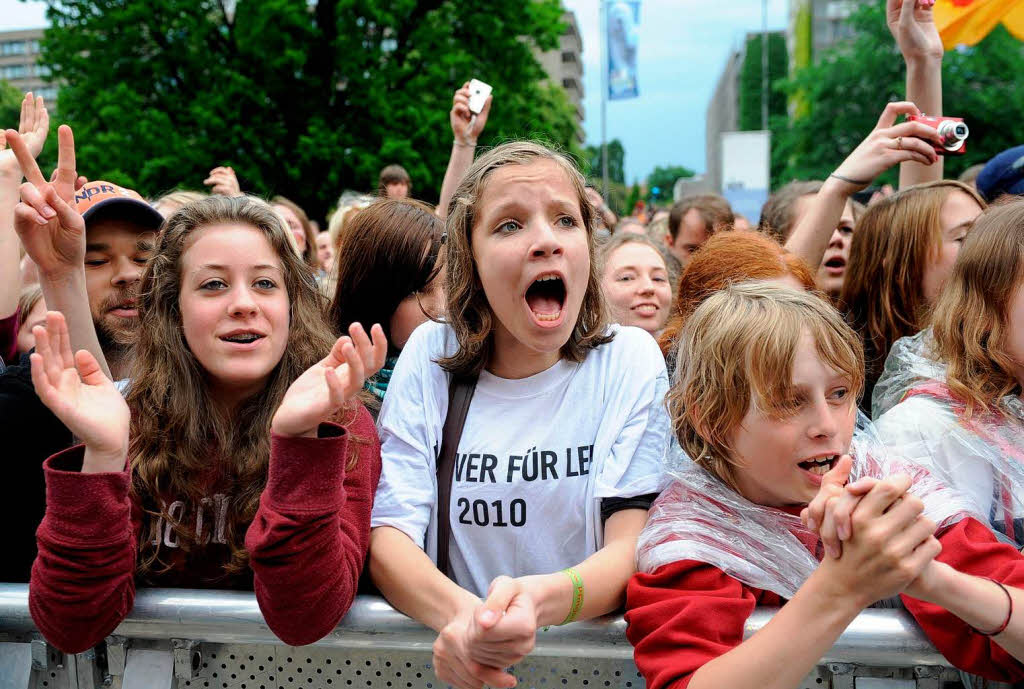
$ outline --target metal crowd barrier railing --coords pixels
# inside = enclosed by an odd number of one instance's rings
[[[0,584],[0,689],[120,689],[197,687],[203,689],[266,689],[288,687],[335,689],[444,689],[429,666],[435,633],[394,610],[381,598],[360,596],[337,629],[313,645],[297,648],[283,645],[266,626],[252,592],[163,589],[139,589],[132,613],[101,646],[80,655],[63,654],[47,644],[35,628],[28,611],[27,585]],[[941,686],[959,678],[904,610],[867,609],[851,624],[802,686],[868,689]],[[540,630],[534,652],[514,670],[521,688],[641,689],[645,684],[636,670],[622,617],[609,618]],[[760,609],[747,621],[746,636],[753,634],[770,619],[775,610]]]

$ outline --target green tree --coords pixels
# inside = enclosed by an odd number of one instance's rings
[[[738,100],[738,126],[741,131],[761,130],[763,126],[762,119],[762,33],[748,38],[739,77]],[[787,111],[786,94],[775,86],[788,76],[788,56],[784,34],[778,33],[770,33],[768,43],[768,79],[769,87],[768,106],[769,116],[784,116]]]
[[[642,197],[642,193],[641,188],[638,182],[634,182],[626,199],[625,205],[620,216],[626,216],[632,214],[634,208],[636,204]]]
[[[20,119],[21,103],[23,96],[20,90],[11,85],[9,82],[0,80],[0,129],[9,128],[17,130]]]
[[[609,180],[622,185],[625,184],[624,162],[625,158],[624,148],[620,140],[616,138],[607,143]],[[584,150],[584,164],[588,171],[587,175],[595,179],[601,179],[603,174],[602,163],[602,146],[587,146]]]
[[[652,172],[647,176],[646,185],[650,192],[650,198],[655,203],[671,201],[673,197],[673,189],[676,181],[681,178],[693,177],[696,172],[684,166],[656,166]]]
[[[838,165],[873,128],[887,101],[904,99],[904,63],[885,23],[884,4],[866,2],[851,17],[854,39],[827,52],[815,63],[795,73],[783,86],[787,93],[799,95],[800,113],[791,118],[780,116],[773,118],[772,159],[773,187],[793,179],[822,179]],[[976,47],[946,52],[943,65],[944,114],[964,117],[972,130],[965,155],[945,158],[945,177],[954,177],[969,166],[987,160],[997,153],[1024,140],[1024,125],[1015,114],[1024,111],[1024,85],[1017,76],[1024,70],[1024,47],[1000,25]],[[897,183],[897,171],[892,169],[879,182]]]
[[[42,41],[43,60],[61,84],[62,119],[74,126],[83,174],[132,186],[147,195],[177,186],[198,187],[213,165],[233,165],[245,190],[288,195],[320,218],[344,188],[370,189],[384,164],[399,162],[410,172],[417,197],[436,199],[452,143],[448,119],[453,90],[474,75],[493,85],[495,102],[481,145],[522,137],[541,138],[578,156],[572,108],[559,88],[549,86],[531,48],[554,49],[563,26],[559,0],[491,4],[462,0],[272,0],[232,3],[215,0],[154,0],[144,3],[112,3],[105,0],[50,0],[47,12],[52,25]]]

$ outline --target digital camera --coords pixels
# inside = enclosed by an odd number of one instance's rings
[[[966,151],[966,140],[969,135],[969,128],[962,118],[955,117],[929,116],[925,115],[917,116],[908,116],[908,121],[916,121],[927,125],[937,130],[942,138],[943,144],[933,144],[934,150],[940,155],[963,155]]]

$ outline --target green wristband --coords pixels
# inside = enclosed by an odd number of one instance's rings
[[[574,587],[572,602],[568,615],[560,624],[563,625],[573,622],[577,617],[582,609],[584,600],[584,586],[582,578],[578,572],[573,568],[568,568],[561,571],[568,576]]]

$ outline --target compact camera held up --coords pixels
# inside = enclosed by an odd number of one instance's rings
[[[934,149],[938,155],[963,155],[966,151],[966,140],[969,135],[969,129],[962,118],[955,117],[929,116],[923,114],[920,116],[908,115],[908,121],[917,121],[934,128],[938,131],[943,141],[942,145],[934,143]]]

